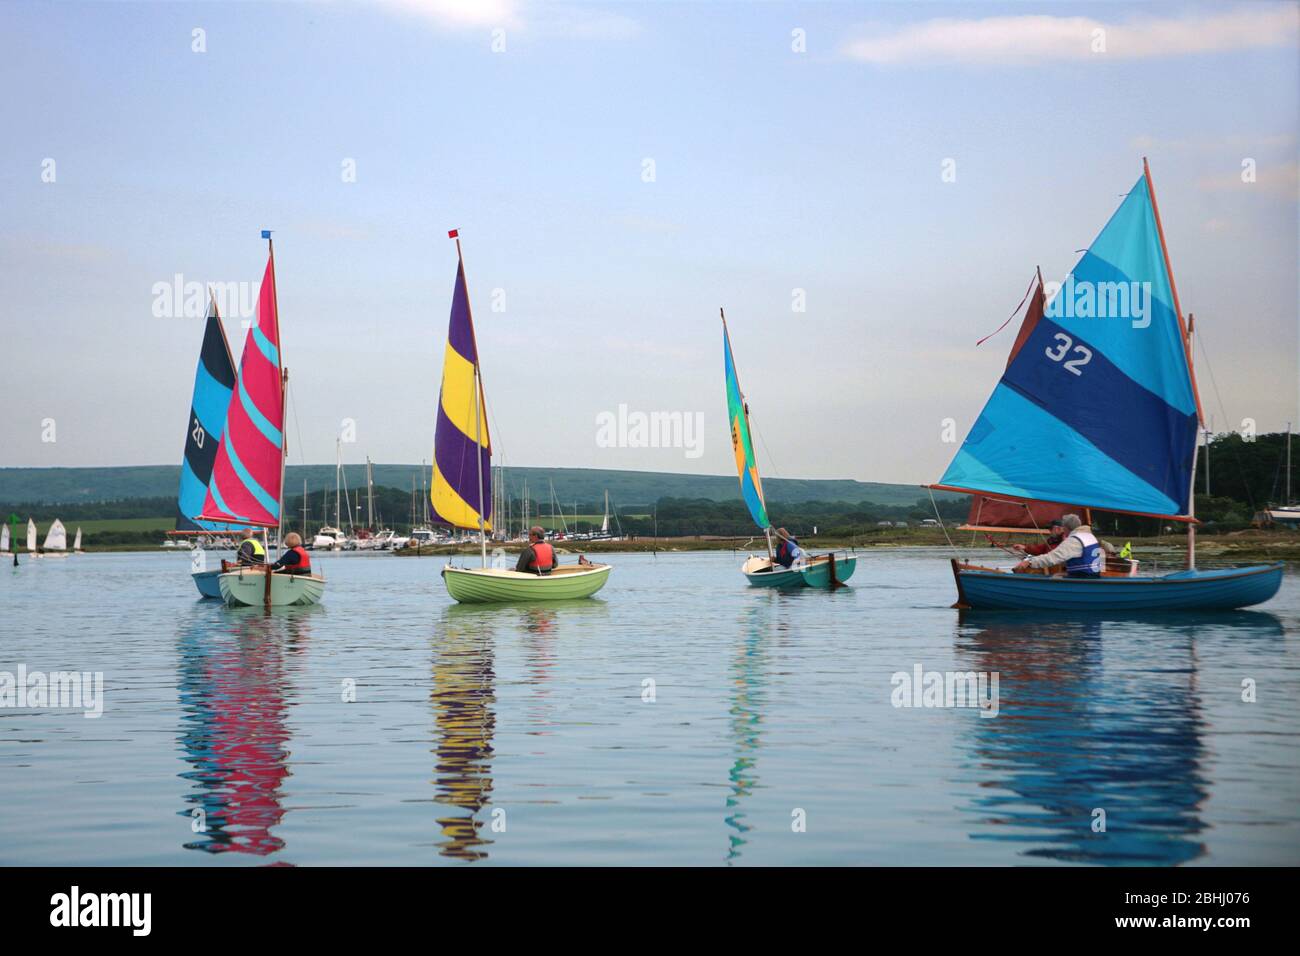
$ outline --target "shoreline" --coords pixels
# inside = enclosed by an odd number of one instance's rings
[[[835,550],[868,551],[916,548],[954,548],[960,552],[993,552],[1007,558],[1011,556],[991,546],[986,538],[973,539],[969,532],[951,533],[951,540],[939,529],[915,529],[847,537],[820,536],[799,541],[808,552]],[[766,548],[762,537],[689,536],[673,538],[643,538],[617,541],[555,542],[557,552],[563,555],[629,553],[680,553],[705,552],[762,553]],[[1262,561],[1300,561],[1300,531],[1242,531],[1213,536],[1202,531],[1197,542],[1197,556]],[[1110,539],[1117,547],[1128,541],[1140,561],[1144,554],[1173,555],[1186,553],[1185,537],[1164,536]],[[312,551],[321,555],[348,554],[403,557],[431,557],[479,554],[478,544],[460,544],[381,552],[352,552]],[[189,549],[168,549],[127,544],[85,548],[85,553],[166,553],[189,554]],[[507,555],[517,555],[522,548],[518,542],[505,545],[489,543],[489,552],[502,548]],[[27,551],[18,551],[20,562],[30,558]]]

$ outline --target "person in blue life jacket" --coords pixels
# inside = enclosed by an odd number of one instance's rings
[[[279,560],[273,564],[271,570],[274,572],[297,575],[308,575],[312,573],[311,568],[310,557],[302,545],[301,537],[296,532],[291,532],[286,535],[284,540],[285,550]]]
[[[1105,567],[1107,552],[1114,549],[1096,537],[1089,525],[1084,525],[1076,514],[1066,514],[1060,520],[1066,531],[1066,536],[1058,546],[1044,554],[1027,557],[1012,569],[1017,573],[1023,573],[1030,570],[1051,568],[1063,565],[1067,576],[1079,578],[1100,578]]]
[[[788,533],[785,528],[777,528],[776,535],[778,540],[775,550],[775,562],[784,568],[789,569],[800,558],[804,556],[804,552],[800,547],[796,539]]]

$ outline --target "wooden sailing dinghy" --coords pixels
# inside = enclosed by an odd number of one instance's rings
[[[743,499],[754,521],[764,533],[767,544],[767,556],[750,556],[740,568],[751,586],[769,588],[809,587],[831,589],[843,584],[854,574],[857,558],[844,552],[827,553],[800,559],[788,570],[777,563],[773,551],[771,522],[767,514],[750,428],[748,407],[740,388],[724,312],[720,310],[723,325],[726,386],[731,437]]]
[[[936,488],[1026,503],[1075,502],[1079,508],[1155,517],[1188,524],[1188,568],[1158,577],[1106,571],[1096,577],[1012,573],[953,560],[959,608],[1061,611],[1100,610],[1148,611],[1234,609],[1264,602],[1278,593],[1282,564],[1205,571],[1196,569],[1193,483],[1201,409],[1192,363],[1192,319],[1183,320],[1149,170],[1144,159],[1143,174],[1062,285],[1060,293],[1047,306],[1041,275],[1000,382]],[[1101,315],[1103,295],[1109,303],[1127,302],[1130,307]]]
[[[268,259],[259,296],[256,322],[250,326],[241,358],[238,376],[227,407],[223,432],[205,491],[203,507],[197,518],[241,527],[282,528],[282,501],[285,453],[283,430],[285,399],[288,375],[282,363],[274,267],[274,250],[269,231],[262,232],[268,243]],[[326,583],[322,576],[270,573],[269,567],[231,569],[225,565],[216,577],[221,596],[229,605],[275,606],[319,603]]]
[[[486,548],[487,535],[492,529],[491,446],[479,360],[458,232],[453,229],[448,236],[456,240],[458,260],[440,393],[430,494],[433,522],[460,529],[478,529],[480,539],[481,567],[463,568],[447,563],[441,574],[450,596],[461,603],[478,603],[584,599],[598,592],[607,582],[612,567],[602,564],[561,566],[548,574],[523,573],[506,567],[488,567]]]

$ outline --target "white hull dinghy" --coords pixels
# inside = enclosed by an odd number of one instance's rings
[[[318,575],[298,575],[283,573],[270,573],[262,567],[244,567],[218,574],[217,581],[222,599],[227,605],[269,607],[313,605],[319,603],[324,593],[325,579]]]

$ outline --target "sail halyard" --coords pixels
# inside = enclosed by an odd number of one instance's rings
[[[1048,304],[1041,283],[999,383],[942,478],[931,488],[1024,501],[1063,501],[1098,510],[1191,522],[1191,479],[1200,412],[1183,320],[1178,308],[1146,166],[1142,175]]]

